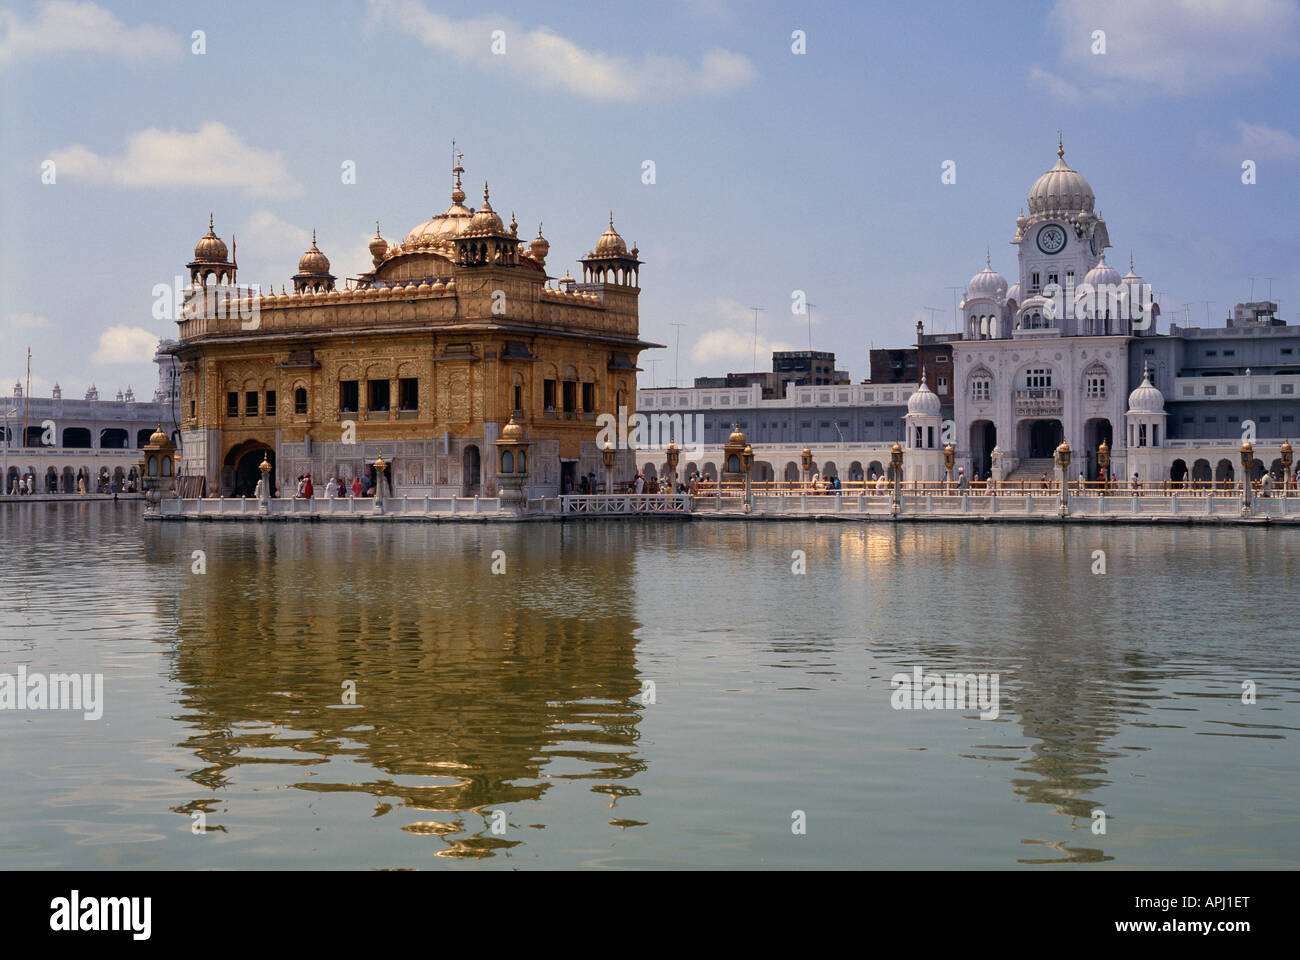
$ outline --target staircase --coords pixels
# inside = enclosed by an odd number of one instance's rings
[[[1021,460],[1017,468],[1004,478],[1008,481],[1014,481],[1041,482],[1042,476],[1045,472],[1049,481],[1055,482],[1058,478],[1058,473],[1054,459],[1050,458],[1029,458]]]

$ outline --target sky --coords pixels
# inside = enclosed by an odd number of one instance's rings
[[[0,394],[26,375],[26,347],[32,350],[32,394],[79,396],[94,382],[105,399],[129,385],[146,400],[157,383],[150,357],[158,338],[176,334],[155,290],[183,275],[211,212],[219,237],[237,241],[241,282],[288,286],[313,231],[340,278],[365,271],[376,219],[391,241],[450,205],[452,140],[464,155],[466,203],[477,207],[487,179],[493,206],[529,239],[543,223],[551,275],[574,271],[609,222],[641,250],[641,337],[667,346],[642,353],[640,386],[689,385],[693,377],[768,368],[773,349],[831,349],[856,383],[866,377],[869,348],[911,344],[917,319],[936,332],[955,331],[954,300],[986,258],[1014,283],[1013,224],[1035,179],[1055,162],[1059,130],[1069,164],[1089,180],[1111,234],[1110,264],[1126,270],[1128,257],[1157,292],[1164,318],[1219,325],[1237,300],[1271,296],[1290,323],[1300,319],[1300,3],[1289,0],[1073,0],[968,4],[704,2],[570,4],[486,1],[471,8],[425,0],[190,3],[0,2]]]

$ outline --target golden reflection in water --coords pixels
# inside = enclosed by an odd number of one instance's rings
[[[644,766],[636,751],[640,713],[633,593],[635,550],[620,538],[551,524],[529,531],[526,552],[505,553],[506,575],[492,575],[493,551],[526,541],[503,536],[503,528],[449,537],[432,525],[420,533],[375,526],[309,526],[276,536],[273,528],[213,524],[167,529],[149,539],[171,541],[177,555],[204,550],[207,573],[179,578],[174,669],[192,736],[181,743],[203,762],[189,777],[207,790],[220,791],[240,764],[272,762],[301,766],[298,790],[371,792],[381,817],[393,804],[457,816],[424,818],[401,829],[447,843],[440,855],[482,857],[520,842],[491,834],[487,810],[541,797],[552,778],[593,780],[598,791],[615,797]],[[336,763],[317,777],[313,769],[343,756],[389,776],[356,782],[338,779]],[[582,564],[563,564],[564,549],[584,552]],[[206,795],[179,812],[213,808]],[[345,681],[355,682],[355,705],[345,704]]]

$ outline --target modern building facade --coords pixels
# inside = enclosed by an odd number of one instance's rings
[[[370,244],[374,269],[340,287],[316,241],[300,260],[291,292],[257,294],[237,289],[227,300],[238,266],[211,227],[196,247],[177,344],[171,350],[181,364],[181,426],[184,474],[204,476],[209,493],[251,492],[265,457],[284,481],[309,472],[314,478],[371,476],[376,457],[384,457],[391,493],[401,496],[493,495],[498,490],[494,441],[511,416],[525,428],[530,445],[529,496],[555,494],[580,474],[603,471],[595,423],[597,413],[635,408],[637,357],[648,344],[639,340],[639,257],[610,224],[581,263],[581,282],[567,275],[552,287],[546,268],[550,245],[541,233],[525,243],[513,215],[508,227],[491,205],[487,184],[478,210],[466,206],[458,160],[448,210],[416,225],[399,244],[376,234]],[[630,473],[631,452],[619,455]]]

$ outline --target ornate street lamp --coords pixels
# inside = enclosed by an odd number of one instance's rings
[[[805,446],[802,451],[801,456],[801,464],[804,475],[803,480],[806,484],[810,479],[813,462],[813,455],[809,447]]]
[[[1110,449],[1104,438],[1098,448],[1098,463],[1102,476],[1103,485],[1102,487],[1103,495],[1108,489],[1109,483]]]
[[[606,473],[606,494],[613,494],[612,481],[612,470],[614,466],[616,458],[616,450],[611,441],[607,440],[602,451],[602,458]]]
[[[891,450],[891,464],[894,473],[893,498],[891,513],[896,516],[900,513],[900,493],[904,454],[901,444],[895,441]]]
[[[946,472],[947,481],[950,483],[952,479],[952,472],[955,461],[955,453],[952,444],[949,443],[944,446],[943,456]]]
[[[1248,441],[1244,441],[1240,449],[1240,459],[1243,471],[1243,489],[1242,516],[1248,516],[1251,508],[1251,469],[1253,465],[1254,457],[1253,445]]]
[[[747,441],[744,447],[742,454],[742,463],[744,471],[745,483],[745,495],[744,512],[748,514],[752,509],[751,476],[754,458],[752,447]]]
[[[382,455],[378,455],[373,465],[376,473],[376,482],[375,505],[376,512],[382,513],[384,504],[384,491],[385,471],[388,465],[383,459]]]
[[[270,474],[273,468],[269,461],[267,452],[264,452],[264,458],[258,468],[261,473],[262,478],[261,485],[261,507],[264,512],[269,515],[270,509]]]
[[[670,439],[669,443],[666,449],[666,460],[669,471],[670,483],[670,493],[676,493],[676,469],[679,461],[680,451],[677,447],[674,440]]]
[[[1068,489],[1067,484],[1069,467],[1071,459],[1071,452],[1067,442],[1063,439],[1055,451],[1055,460],[1061,474],[1060,501],[1059,515],[1063,517],[1068,515]]]
[[[1289,485],[1293,475],[1291,470],[1293,461],[1293,451],[1288,439],[1284,441],[1280,451],[1283,468],[1283,496],[1289,496]]]

